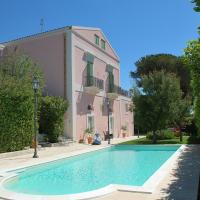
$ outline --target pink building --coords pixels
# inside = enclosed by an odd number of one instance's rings
[[[110,105],[110,132],[116,137],[121,137],[122,133],[121,126],[127,126],[127,135],[134,135],[133,113],[129,111],[131,100],[128,96],[128,92],[120,88],[120,63],[119,58],[109,42],[103,33],[99,28],[92,28],[69,26],[29,36],[3,43],[5,49],[17,49],[31,56],[33,60],[39,64],[43,71],[46,82],[46,89],[49,95],[61,96],[67,99],[70,105],[65,116],[65,132],[66,136],[74,140],[78,140],[82,138],[86,128],[91,128],[103,135],[104,132],[107,131],[107,99],[109,99]]]

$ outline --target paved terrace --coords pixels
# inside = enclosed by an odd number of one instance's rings
[[[107,141],[102,141],[102,145],[90,145],[86,144],[72,143],[65,146],[39,148],[38,152],[39,158],[32,158],[34,151],[34,149],[25,150],[21,151],[5,153],[0,154],[0,173],[3,171],[9,170],[9,169],[21,167],[25,166],[29,166],[43,162],[52,160],[57,158],[66,157],[73,155],[74,155],[93,150],[97,150],[102,148],[108,146]],[[131,136],[131,137],[111,139],[111,144],[116,144],[127,141],[135,139],[137,139],[137,136]]]
[[[148,200],[196,200],[197,194],[198,181],[198,177],[200,172],[200,145],[189,145],[186,149],[181,155],[177,161],[173,166],[171,166],[165,177],[158,186],[155,191],[151,194],[147,194],[127,192],[117,191],[103,197],[96,198],[96,200]],[[97,150],[103,147],[107,146],[107,142],[103,142],[103,144],[99,146],[95,146],[80,144],[75,143],[68,146],[58,147],[48,147],[40,149],[38,153],[40,157],[37,159],[32,158],[33,153],[33,149],[26,151],[19,151],[17,155],[4,154],[0,154],[0,172],[13,168],[25,166],[29,166],[35,164],[52,160],[56,158],[60,158],[78,154],[93,150]],[[136,139],[138,138],[134,135],[133,137],[123,138],[119,138],[112,140],[112,144],[116,144],[121,142]]]

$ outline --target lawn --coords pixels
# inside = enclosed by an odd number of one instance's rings
[[[157,143],[155,144],[200,144],[200,139],[195,138],[193,137],[187,136],[183,136],[183,140],[181,143],[179,137],[173,138],[174,139],[162,140],[157,140]],[[119,144],[136,144],[134,145],[141,144],[152,144],[152,140],[150,140],[145,137],[144,138],[140,138],[138,139],[125,142]]]

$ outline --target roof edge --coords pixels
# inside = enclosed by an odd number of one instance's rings
[[[75,30],[79,29],[88,30],[94,30],[101,31],[101,29],[96,27],[89,27],[75,26],[71,26],[71,28]]]
[[[4,46],[11,44],[9,43],[17,42],[22,40],[31,39],[39,37],[46,36],[50,34],[57,33],[61,32],[65,30],[71,29],[71,26],[67,26],[63,27],[50,30],[43,32],[30,35],[26,36],[11,40],[0,43]]]

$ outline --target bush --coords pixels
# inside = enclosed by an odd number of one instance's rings
[[[32,77],[37,74],[42,86],[41,73],[40,75],[39,69],[32,61],[29,57],[21,55],[11,55],[4,58],[3,59],[0,64],[0,153],[4,152],[20,150],[24,149],[24,147],[31,145],[33,137],[34,131],[34,103],[33,99],[34,93],[32,87]],[[39,94],[42,92],[40,87]]]
[[[67,111],[68,105],[67,101],[60,97],[46,96],[47,97],[42,97],[40,113],[40,128],[39,126],[40,133],[48,134],[47,135],[49,142],[55,143],[53,142],[58,142],[58,138],[64,131],[64,113]]]
[[[175,137],[174,132],[173,132],[169,130],[160,130],[162,131],[158,131],[157,130],[156,135],[157,140],[162,140],[173,139]],[[152,132],[148,132],[146,136],[146,138],[152,140],[153,138],[153,133]]]
[[[30,146],[32,141],[34,130],[34,118],[33,111],[34,113],[33,103],[32,99],[30,97],[22,96],[12,96],[8,95],[8,96],[4,95],[1,91],[0,96],[0,108],[1,112],[0,117],[0,153],[4,152],[20,150],[27,146]]]

